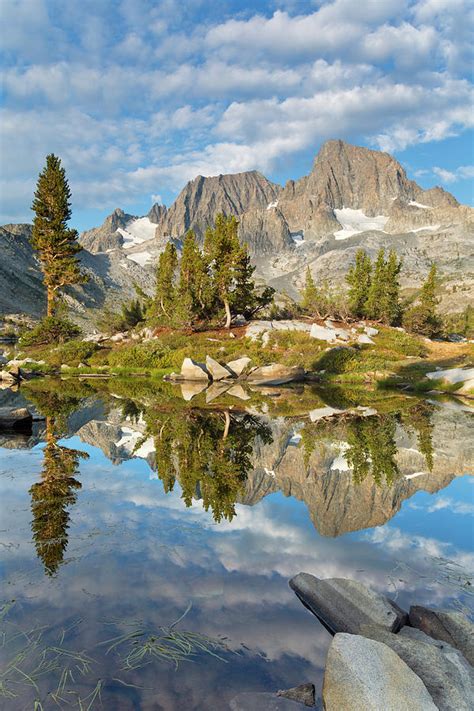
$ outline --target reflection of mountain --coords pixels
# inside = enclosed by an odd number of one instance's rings
[[[39,409],[49,414],[62,408],[69,419],[63,433],[76,434],[85,442],[101,449],[115,465],[134,457],[144,458],[170,491],[178,480],[186,505],[198,499],[220,519],[233,517],[235,501],[252,506],[271,493],[279,491],[305,502],[316,529],[324,536],[334,536],[383,524],[391,519],[406,500],[421,490],[433,493],[445,488],[454,477],[474,472],[474,440],[472,436],[472,415],[461,410],[436,407],[414,399],[396,398],[389,406],[381,400],[381,410],[389,410],[387,414],[365,417],[354,409],[332,418],[313,421],[304,413],[323,403],[310,387],[297,394],[299,409],[295,408],[290,391],[282,391],[283,399],[274,397],[248,405],[248,412],[217,407],[209,409],[189,405],[166,391],[148,392],[138,401],[127,397],[127,387],[112,397],[106,392],[100,396],[89,389],[80,392],[77,382],[71,392],[62,394],[62,400],[55,391],[34,394],[34,399]],[[258,411],[296,412],[292,417],[257,415]],[[353,395],[346,393],[348,403]]]
[[[392,518],[406,500],[421,490],[433,493],[443,489],[457,476],[474,472],[474,446],[471,415],[442,408],[431,413],[433,456],[432,472],[427,465],[427,457],[420,451],[419,434],[407,427],[397,426],[395,437],[397,448],[395,459],[399,474],[391,485],[384,479],[378,484],[370,474],[358,484],[354,479],[353,470],[347,467],[347,427],[333,427],[333,439],[327,439],[327,433],[317,442],[306,463],[307,451],[302,445],[295,446],[282,444],[289,442],[294,428],[285,424],[271,446],[262,449],[253,472],[248,477],[243,502],[253,504],[269,493],[280,490],[287,496],[292,496],[305,502],[316,529],[324,536],[338,536],[348,532],[382,525]],[[371,418],[376,428],[378,418]]]

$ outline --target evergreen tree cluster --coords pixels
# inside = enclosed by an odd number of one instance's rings
[[[240,245],[237,232],[238,222],[234,216],[217,215],[214,226],[206,231],[202,251],[199,246],[193,231],[189,230],[184,239],[180,261],[175,245],[170,241],[160,256],[157,273],[157,283],[153,311],[161,322],[177,326],[193,328],[197,323],[224,322],[226,329],[230,327],[232,319],[238,314],[249,318],[271,302],[274,290],[269,287],[258,289],[252,279],[254,271],[246,245]]]
[[[352,316],[359,318],[366,318],[380,321],[388,325],[396,325],[400,323],[402,312],[400,300],[400,291],[399,276],[402,264],[392,249],[386,258],[384,249],[380,249],[374,263],[366,252],[361,249],[357,251],[355,263],[349,270],[346,279],[349,286],[349,310]]]
[[[345,316],[375,320],[385,324],[394,326],[402,324],[407,330],[430,337],[438,335],[442,329],[442,321],[436,311],[439,300],[437,294],[439,283],[436,264],[433,264],[415,300],[411,305],[404,307],[401,302],[399,277],[402,263],[392,249],[386,257],[385,249],[380,249],[374,262],[362,248],[356,252],[355,261],[346,275],[346,281],[349,287],[346,300],[335,289],[331,290],[326,281],[317,286],[308,266],[300,306],[305,313],[322,318],[331,317],[344,319]],[[463,329],[468,332],[471,312],[467,309],[463,316]]]

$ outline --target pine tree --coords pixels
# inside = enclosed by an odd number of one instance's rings
[[[207,229],[205,239],[205,252],[212,267],[212,283],[215,295],[225,312],[225,328],[230,328],[232,316],[231,309],[231,293],[235,285],[236,271],[236,258],[240,251],[240,246],[237,233],[238,223],[234,215],[228,218],[220,214],[216,217],[214,229]]]
[[[441,321],[437,314],[437,307],[439,300],[436,294],[438,286],[437,266],[432,264],[427,278],[422,286],[417,304],[416,304],[407,311],[404,318],[404,324],[407,329],[428,337],[432,337],[439,333],[441,326]]]
[[[305,311],[311,315],[314,315],[317,309],[318,295],[318,291],[309,267],[308,265],[306,272],[305,279],[305,283],[302,294],[301,306]]]
[[[206,317],[210,299],[209,275],[206,262],[197,244],[194,232],[189,230],[184,239],[180,268],[176,313],[178,321],[189,326],[198,319]]]
[[[382,316],[382,308],[386,284],[385,282],[386,276],[385,252],[383,248],[379,250],[374,267],[365,307],[365,315],[371,319],[380,319]]]
[[[178,263],[177,252],[175,246],[171,240],[166,246],[159,258],[157,273],[157,279],[155,301],[156,311],[161,314],[164,314],[168,319],[171,318],[171,311],[175,298],[175,290],[174,279]]]
[[[366,309],[371,283],[372,264],[369,256],[363,249],[359,249],[356,254],[356,258],[355,265],[351,266],[350,270],[346,276],[346,280],[349,286],[349,309],[352,316],[360,318],[367,315]]]
[[[71,216],[70,198],[71,194],[64,168],[62,168],[60,159],[53,154],[49,154],[46,159],[46,165],[39,176],[32,208],[35,213],[31,242],[34,249],[38,251],[43,275],[43,279],[47,292],[47,316],[54,315],[60,291],[68,285],[82,283],[88,279],[81,271],[77,255],[82,249],[77,240],[78,234],[76,230],[68,228],[67,224]]]
[[[385,323],[389,325],[395,325],[399,323],[401,315],[400,292],[399,276],[402,265],[402,261],[398,259],[395,251],[391,250],[388,258],[385,264],[385,269],[384,288],[382,298],[380,305],[380,316]]]

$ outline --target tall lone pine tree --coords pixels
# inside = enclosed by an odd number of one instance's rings
[[[35,215],[31,240],[32,246],[38,253],[43,273],[43,279],[47,292],[47,316],[54,316],[60,291],[66,286],[85,282],[87,278],[81,271],[77,255],[82,249],[77,240],[78,234],[75,229],[70,229],[67,224],[71,216],[71,193],[64,169],[59,158],[53,154],[46,156],[46,165],[39,176],[32,206]]]

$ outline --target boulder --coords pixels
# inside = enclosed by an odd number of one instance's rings
[[[436,707],[426,687],[417,675],[385,644],[356,635],[341,633],[335,635],[328,652],[323,687],[323,699],[325,711],[406,711],[410,709],[421,711],[435,711]]]
[[[218,361],[207,355],[206,358],[206,368],[208,372],[211,376],[214,381],[218,381],[226,379],[234,378],[235,374],[226,366],[221,365]]]
[[[310,337],[320,340],[330,342],[336,342],[337,338],[336,332],[334,328],[330,328],[323,326],[321,326],[315,323],[316,324],[312,324],[310,332]]]
[[[435,642],[428,636],[424,639],[417,635],[417,640],[405,634],[394,634],[376,625],[366,625],[361,630],[361,634],[371,639],[382,643],[391,648],[423,682],[437,707],[441,711],[470,711],[472,707],[472,700],[474,696],[474,670],[460,652],[445,642]]]
[[[315,686],[311,683],[306,683],[286,690],[279,690],[276,695],[278,696],[296,701],[308,707],[315,707]]]
[[[20,430],[31,429],[33,418],[31,413],[24,407],[13,409],[10,407],[0,407],[0,429],[13,430],[11,429]]]
[[[365,333],[361,334],[359,334],[357,338],[357,343],[362,344],[374,344],[374,342],[370,336]]]
[[[209,374],[204,364],[196,362],[190,358],[184,358],[181,369],[181,378],[192,381],[209,381]]]
[[[364,328],[366,334],[370,337],[372,337],[378,335],[379,331],[379,330],[373,327],[367,326]]]
[[[127,339],[128,337],[128,333],[126,332],[119,332],[110,337],[109,341],[116,342],[121,342]]]
[[[321,622],[332,634],[343,632],[358,634],[363,626],[373,624],[378,625],[389,631],[398,631],[407,620],[407,614],[400,609],[395,603],[380,593],[376,593],[359,581],[341,578],[320,579],[308,573],[300,573],[290,580],[289,584],[301,601]]]
[[[10,372],[5,370],[1,370],[0,373],[0,381],[3,381],[8,383],[13,384],[17,382],[19,378],[19,375]]]
[[[271,365],[259,367],[250,372],[248,378],[254,385],[281,385],[286,383],[304,380],[305,372],[303,368],[296,366],[286,366],[279,364],[271,364]]]
[[[421,606],[411,606],[409,614],[409,620],[411,627],[419,629],[434,639],[444,641],[461,651],[470,664],[474,666],[474,626],[470,620],[461,612],[440,610],[428,608]]]
[[[253,361],[249,358],[245,356],[238,359],[228,362],[225,366],[237,376],[240,376],[246,372],[250,366],[251,362]]]
[[[334,408],[330,406],[325,407],[317,408],[309,412],[310,421],[315,422],[321,419],[346,412],[346,410]]]

